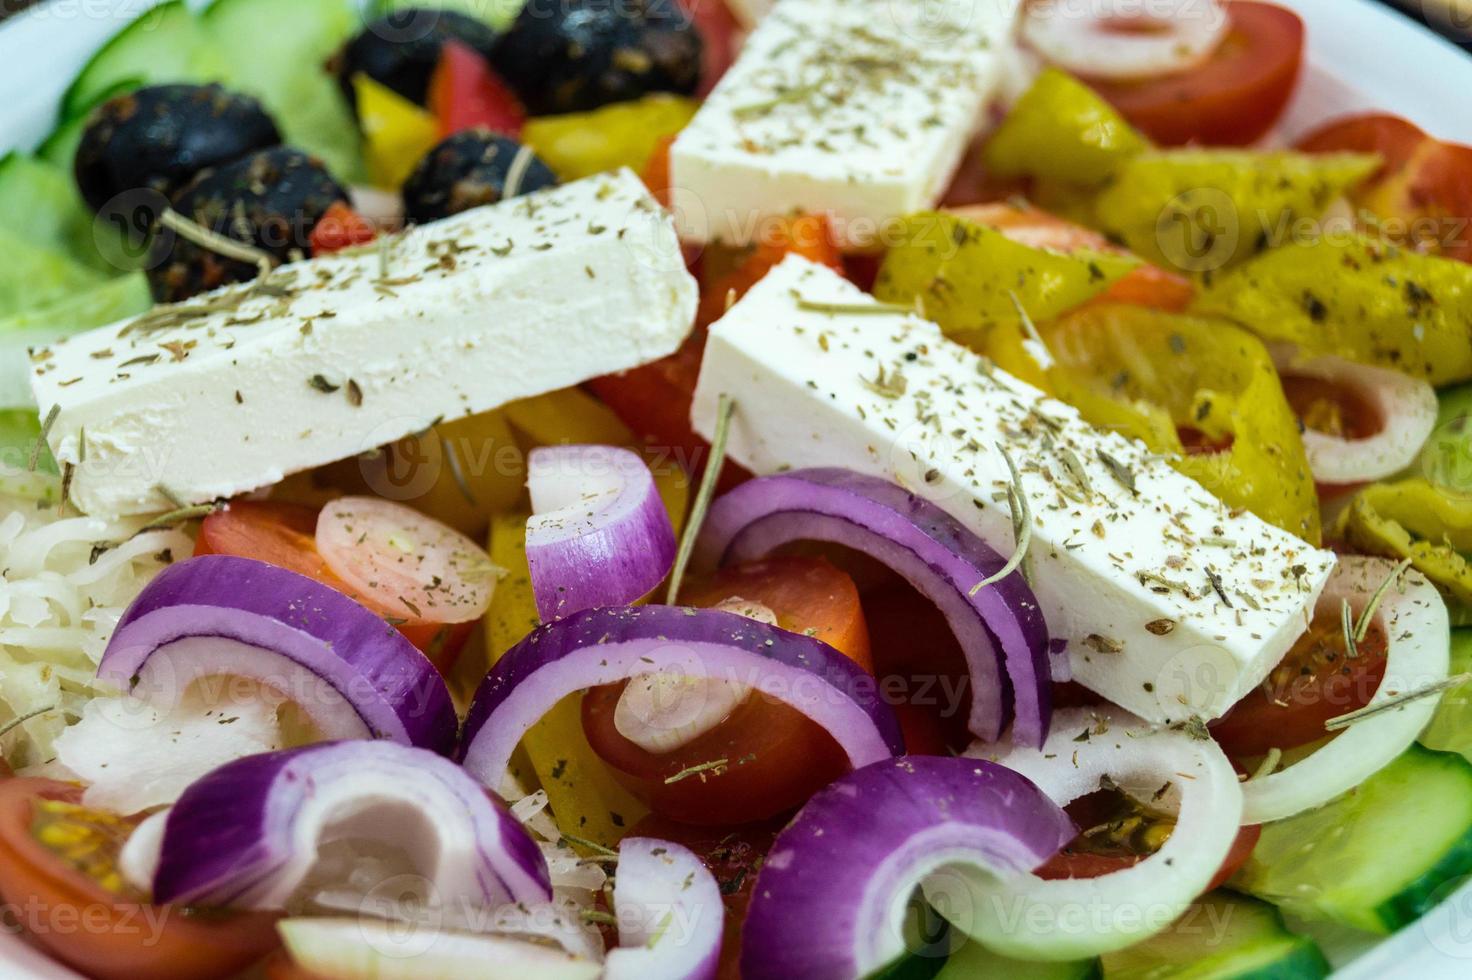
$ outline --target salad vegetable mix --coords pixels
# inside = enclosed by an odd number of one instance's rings
[[[1386,113],[1347,114],[1305,134],[1279,124],[1298,83],[1306,30],[1293,11],[1258,0],[930,3],[919,0],[501,0],[433,7],[388,0],[169,0],[123,28],[70,81],[51,137],[0,167],[0,902],[6,929],[78,974],[104,979],[450,980],[478,976],[676,980],[1323,977],[1350,948],[1414,923],[1472,871],[1472,150]]]

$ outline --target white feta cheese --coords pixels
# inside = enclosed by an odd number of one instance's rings
[[[999,77],[999,52],[1011,34],[1019,2],[1008,0],[781,0],[749,37],[739,58],[671,148],[672,201],[681,235],[693,241],[744,244],[761,238],[763,222],[798,212],[827,212],[840,245],[854,249],[882,244],[886,222],[937,203],[980,123]]]
[[[360,254],[324,257],[281,267],[266,282],[227,288],[32,352],[32,385],[43,417],[54,412],[48,440],[58,461],[75,466],[70,498],[87,513],[120,514],[166,510],[173,501],[202,502],[269,485],[289,473],[373,449],[445,417],[454,418],[649,362],[675,350],[692,325],[698,296],[670,220],[633,174],[623,170],[471,211],[421,227]]]
[[[1303,630],[1335,558],[1249,513],[1236,513],[1135,441],[1087,425],[1074,409],[1001,372],[915,315],[883,306],[828,269],[790,256],[712,327],[692,411],[696,429],[709,438],[719,395],[729,393],[736,405],[727,449],[734,459],[758,474],[815,466],[843,467],[887,478],[935,502],[1005,555],[1014,552],[1006,455],[1016,463],[1032,517],[1032,539],[1024,562],[1053,636],[1066,639],[1074,679],[1154,723],[1217,717],[1263,679]]]

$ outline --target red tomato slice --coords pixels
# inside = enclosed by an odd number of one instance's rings
[[[660,137],[641,174],[641,178],[653,196],[668,208],[669,205],[669,192],[671,185],[670,149],[677,134],[673,134]]]
[[[1468,227],[1472,214],[1472,147],[1436,140],[1405,119],[1386,114],[1363,114],[1333,122],[1302,139],[1297,147],[1308,152],[1354,151],[1379,153],[1385,162],[1373,179],[1355,195],[1355,202],[1381,218],[1380,231],[1395,240],[1421,250],[1472,263],[1472,234]]]
[[[1212,57],[1201,66],[1175,75],[1136,81],[1085,79],[1092,88],[1114,105],[1129,121],[1156,142],[1167,145],[1198,143],[1210,145],[1247,145],[1264,135],[1281,115],[1293,91],[1302,59],[1304,25],[1296,13],[1271,4],[1234,0],[1226,5],[1232,23],[1228,34]]]
[[[137,822],[80,806],[81,786],[49,780],[13,778],[0,783],[0,897],[26,930],[26,935],[58,959],[97,980],[211,980],[233,974],[266,956],[280,944],[275,931],[276,915],[264,913],[196,913],[182,908],[152,905],[126,885],[117,872],[117,853]]]
[[[1031,247],[1068,253],[1081,249],[1117,254],[1129,254],[1098,233],[1036,208],[1024,208],[1004,203],[990,203],[951,209],[953,213],[997,229],[1012,240]],[[1121,302],[1176,312],[1185,310],[1194,299],[1195,289],[1189,279],[1148,263],[1142,263],[1119,280],[1092,302]]]
[[[1285,750],[1313,743],[1326,737],[1324,723],[1330,719],[1367,705],[1383,678],[1386,661],[1387,638],[1381,626],[1373,623],[1364,641],[1357,644],[1358,657],[1347,657],[1340,616],[1324,612],[1317,617],[1263,684],[1243,698],[1222,718],[1210,725],[1211,733],[1234,763],[1262,756],[1274,748]]]
[[[704,826],[728,826],[766,819],[796,808],[817,790],[848,770],[846,757],[825,730],[792,708],[760,693],[751,694],[718,725],[680,748],[664,753],[651,753],[625,738],[614,725],[614,712],[627,682],[590,689],[582,701],[583,728],[593,749],[614,771],[616,776],[657,813],[671,819]],[[856,587],[849,577],[822,559],[787,557],[745,563],[722,571],[711,585],[687,591],[684,601],[708,608],[734,596],[772,609],[782,628],[815,636],[867,669],[869,665],[868,635]],[[665,780],[717,759],[731,760],[724,768],[671,782]]]
[[[449,671],[472,630],[474,622],[454,624],[426,621],[407,622],[407,610],[400,604],[387,605],[360,594],[333,571],[316,547],[316,533],[319,511],[305,505],[273,502],[237,501],[203,519],[194,555],[223,554],[252,558],[294,571],[345,593],[378,614],[395,622],[400,632],[429,657],[442,673]]]
[[[429,109],[439,122],[441,135],[446,137],[468,129],[481,128],[512,137],[519,137],[526,118],[525,110],[511,90],[477,51],[458,41],[448,40],[443,46],[439,62],[431,78],[427,100]]]
[[[309,238],[309,246],[313,256],[327,255],[344,249],[373,241],[378,233],[371,223],[346,203],[339,201],[331,205],[314,227]]]
[[[865,591],[863,601],[872,652],[882,695],[895,706],[904,731],[909,752],[921,754],[947,754],[947,749],[963,750],[973,739],[967,728],[971,699],[968,670],[961,648],[940,610],[897,576],[890,583]],[[942,748],[937,749],[932,740],[938,736]]]

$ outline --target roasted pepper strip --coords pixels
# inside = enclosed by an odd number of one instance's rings
[[[1230,505],[1250,510],[1267,521],[1317,544],[1320,532],[1317,499],[1295,417],[1281,389],[1271,358],[1263,344],[1248,332],[1227,322],[1119,304],[1095,304],[1038,328],[1044,349],[1016,333],[998,332],[991,356],[1004,368],[1022,367],[1025,377],[1078,408],[1089,422],[1143,440],[1152,450],[1173,456],[1173,466]]]
[[[1189,273],[1210,273],[1245,260],[1268,246],[1290,241],[1303,232],[1300,222],[1319,218],[1334,199],[1375,172],[1380,158],[1371,155],[1184,149],[1142,153],[1124,161],[1095,203],[1094,213],[1101,228],[1122,240],[1132,251],[1166,268]]]
[[[998,324],[1018,324],[1017,302],[1035,319],[1050,319],[1099,295],[1140,264],[1136,257],[1082,249],[1065,254],[1015,242],[998,230],[950,213],[920,212],[905,219],[897,242],[890,247],[876,279],[874,294],[884,301],[918,306],[922,315],[940,325],[947,335],[978,350],[985,350],[987,334]]]
[[[1038,177],[1081,185],[1096,185],[1108,179],[1124,161],[1148,148],[1150,144],[1111,105],[1082,83],[1054,67],[1044,70],[1011,110],[984,147],[984,159],[990,172],[1000,177]]]
[[[1338,520],[1337,535],[1356,549],[1391,557],[1405,558],[1455,602],[1472,608],[1472,566],[1462,552],[1472,551],[1472,496],[1453,494],[1418,476],[1396,482],[1375,484],[1361,489]]]
[[[1307,354],[1328,354],[1396,369],[1439,385],[1472,377],[1472,265],[1439,257],[1422,255],[1366,237],[1335,237],[1274,248],[1218,279],[1200,295],[1196,309],[1228,316],[1267,339],[1295,343]]]
[[[523,142],[534,149],[563,180],[572,180],[625,166],[638,171],[644,167],[662,138],[679,132],[689,121],[698,105],[693,100],[671,95],[655,94],[633,101],[616,103],[587,112],[532,118],[525,123],[521,135]]]

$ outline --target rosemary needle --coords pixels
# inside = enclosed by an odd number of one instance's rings
[[[1018,469],[1007,450],[999,444],[997,448],[1001,452],[1010,472],[1011,482],[1007,488],[1007,499],[1011,510],[1015,541],[1013,554],[999,570],[983,579],[971,588],[968,595],[973,596],[984,587],[1002,579],[1023,565],[1031,541],[1032,525],[1031,513]]]
[[[717,480],[725,459],[725,450],[735,404],[729,395],[723,393],[719,397],[710,455],[678,548],[667,594],[667,605],[676,605],[680,586],[704,518],[715,492]]]
[[[1325,729],[1332,732],[1341,730],[1361,721],[1387,711],[1399,709],[1410,703],[1442,693],[1452,688],[1472,680],[1472,673],[1463,673],[1455,675],[1381,702],[1371,704],[1351,712],[1328,719],[1324,724]]]

